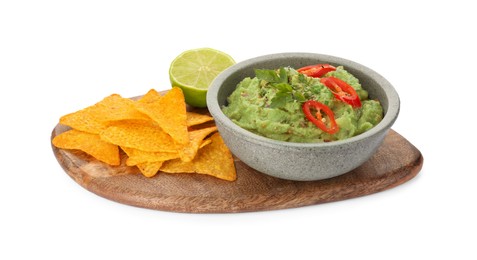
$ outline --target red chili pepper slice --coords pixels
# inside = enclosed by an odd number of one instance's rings
[[[302,109],[307,119],[317,126],[319,128],[325,132],[330,134],[334,134],[338,132],[339,128],[334,118],[334,114],[330,108],[322,103],[314,100],[308,100],[302,105]],[[322,111],[328,117],[329,121],[329,127],[325,124],[324,119],[321,113]],[[312,108],[317,111],[313,115]]]
[[[361,102],[357,93],[353,87],[352,87],[344,81],[340,79],[333,77],[327,77],[325,78],[321,78],[320,81],[324,85],[329,88],[336,98],[340,100],[349,104],[354,107],[361,107]]]
[[[312,65],[303,67],[297,70],[298,72],[306,75],[312,77],[318,78],[322,76],[331,71],[335,71],[337,69],[333,66],[328,64],[315,64],[317,65]]]

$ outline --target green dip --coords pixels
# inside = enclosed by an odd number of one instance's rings
[[[362,133],[377,125],[383,119],[383,109],[379,101],[368,99],[368,92],[363,89],[358,79],[348,72],[340,65],[335,71],[329,72],[323,77],[335,77],[344,81],[354,88],[360,98],[362,106],[358,108],[354,108],[350,105],[335,98],[331,91],[316,78],[306,76],[289,67],[272,70],[256,70],[256,77],[243,79],[238,85],[236,89],[227,99],[228,104],[222,108],[223,112],[235,123],[241,127],[259,135],[278,140],[292,142],[323,142],[346,139]],[[338,132],[334,134],[329,134],[320,129],[306,118],[302,110],[302,103],[308,100],[316,100],[328,106],[333,112],[339,128]]]

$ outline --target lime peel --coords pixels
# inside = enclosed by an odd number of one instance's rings
[[[231,56],[223,52],[210,48],[200,48],[185,51],[176,57],[172,62],[170,66],[169,73],[170,80],[173,87],[180,87],[184,93],[186,103],[195,107],[206,107],[206,94],[209,87],[213,80],[223,71],[235,63],[235,62]]]

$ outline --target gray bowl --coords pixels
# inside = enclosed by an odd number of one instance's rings
[[[214,118],[218,129],[226,144],[234,155],[251,167],[268,175],[284,179],[302,181],[309,181],[329,178],[344,174],[354,169],[369,159],[381,144],[388,131],[398,116],[400,105],[399,96],[391,84],[384,78],[374,71],[362,65],[352,61],[327,55],[308,53],[280,53],[253,58],[236,64],[225,70],[214,80],[207,93],[207,107]],[[235,89],[238,83],[246,77],[254,77],[254,69],[274,69],[286,66],[296,68],[319,63],[326,63],[337,66],[342,65],[351,73],[357,77],[363,86],[369,93],[370,98],[379,100],[383,106],[385,115],[382,121],[369,131],[345,140],[323,143],[294,143],[274,140],[250,132],[233,123],[220,109],[227,104],[227,98]]]

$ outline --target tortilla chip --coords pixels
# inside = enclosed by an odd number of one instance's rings
[[[211,116],[197,113],[193,112],[187,112],[187,125],[188,127],[201,124],[207,122],[211,121],[214,119]]]
[[[132,148],[122,147],[121,147],[126,153],[128,155],[128,159],[126,161],[126,165],[129,166],[133,166],[138,165],[142,163],[164,161],[179,158],[179,153],[177,152],[148,152]]]
[[[178,150],[180,157],[182,161],[187,162],[192,161],[196,155],[203,141],[207,136],[213,132],[217,131],[217,126],[213,126],[211,127],[196,130],[189,132],[189,143]]]
[[[122,120],[124,121],[119,121],[112,124],[106,129],[100,133],[101,140],[103,140],[119,146],[138,149],[143,151],[154,152],[175,152],[177,149],[173,139],[159,127],[154,122],[133,120],[134,121]]]
[[[65,115],[61,117],[59,122],[64,125],[69,126],[80,131],[86,132],[94,134],[98,134],[102,131],[107,127],[103,122],[99,121],[94,117],[93,117],[88,109],[84,109],[76,112]]]
[[[151,177],[155,176],[161,167],[163,163],[162,161],[158,161],[160,162],[156,162],[142,163],[137,165],[138,168],[145,177]]]
[[[160,171],[168,173],[195,173],[196,171],[195,166],[193,161],[189,162],[185,162],[178,158],[178,159],[169,160],[164,162],[161,167]]]
[[[203,140],[200,146],[199,145],[199,149],[200,149],[209,144],[212,142],[210,138]]]
[[[213,117],[206,115],[194,112],[190,112],[188,110],[186,113],[186,124],[188,127],[201,124],[207,122],[212,121]],[[153,89],[152,89],[137,101],[139,103],[153,103],[158,102],[161,98],[162,97],[160,93]]]
[[[160,93],[153,89],[151,89],[142,97],[137,101],[140,103],[153,103],[158,101],[161,97]]]
[[[131,99],[123,98],[120,95],[114,94],[108,97],[107,97],[100,102],[94,105],[91,109],[94,117],[96,117],[99,121],[106,122],[124,120],[150,120],[148,116],[138,111],[135,107],[134,103]]]
[[[160,170],[161,171],[171,173],[197,173],[210,175],[222,179],[230,181],[236,180],[236,172],[233,158],[231,153],[223,141],[219,133],[215,133],[211,137],[212,142],[200,149],[196,157],[190,162],[186,162],[176,159],[164,162]]]
[[[149,120],[148,116],[138,111],[134,105],[134,101],[124,98],[117,94],[112,94],[94,105],[70,114],[64,116],[60,118],[60,123],[81,131],[98,134],[107,127],[110,122],[128,119],[130,120],[134,119],[139,120]]]
[[[156,102],[136,102],[135,104],[137,109],[141,112],[149,116],[153,120],[168,134],[179,144],[186,144],[189,140],[187,126],[186,104],[184,98],[183,92],[180,88],[174,87],[163,96]]]
[[[60,123],[74,128],[56,136],[52,141],[56,147],[66,149],[77,149],[89,154],[101,161],[113,165],[121,165],[121,155],[119,147],[126,153],[127,158],[123,158],[127,166],[137,166],[143,175],[147,177],[155,176],[160,171],[175,173],[200,173],[231,181],[237,179],[233,159],[231,154],[218,133],[212,134],[218,130],[211,116],[193,112],[187,112],[183,93],[181,89],[174,87],[163,95],[153,89],[137,101],[123,98],[116,94],[111,95],[91,106],[60,118]]]
[[[92,156],[101,161],[111,165],[120,165],[120,157],[119,150],[118,146],[104,141],[97,134],[93,134],[73,129],[55,136],[52,142],[56,147],[64,149],[73,149],[80,150]]]
[[[236,180],[236,172],[233,158],[231,152],[225,144],[222,138],[218,132],[211,136],[212,143],[199,150],[198,156],[194,163],[197,173],[206,174],[222,179],[230,181]]]

